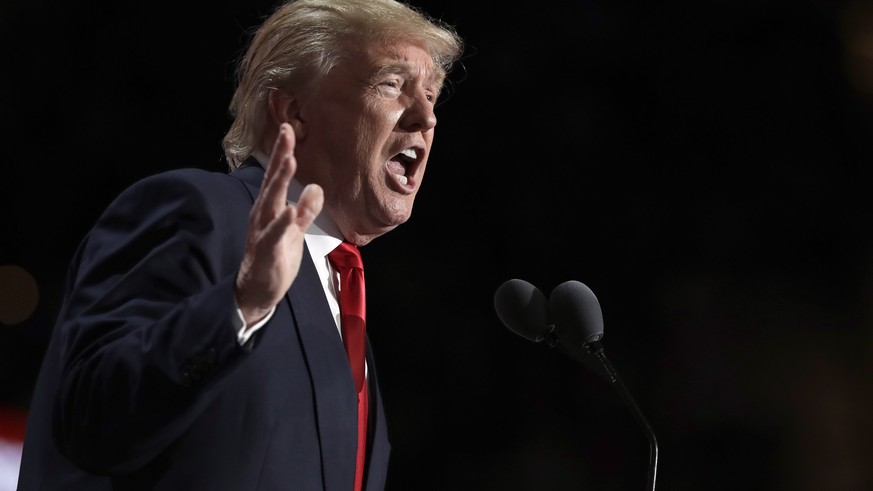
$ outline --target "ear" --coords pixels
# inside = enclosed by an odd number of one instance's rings
[[[305,136],[305,126],[300,114],[300,101],[292,91],[285,89],[278,89],[269,91],[268,98],[268,104],[271,118],[276,127],[287,121],[294,130],[296,139],[301,141]]]

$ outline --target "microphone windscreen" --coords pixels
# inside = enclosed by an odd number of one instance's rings
[[[550,318],[548,300],[541,290],[525,280],[517,279],[510,279],[501,284],[495,292],[494,301],[494,307],[498,316],[505,326],[518,335],[532,341],[537,342],[541,341],[550,330]]]
[[[548,300],[551,310],[551,314],[555,322],[555,328],[561,338],[561,342],[570,342],[578,346],[583,346],[588,343],[597,341],[603,336],[603,321],[601,308],[598,300],[590,288],[578,281],[572,280],[563,283],[554,288]]]

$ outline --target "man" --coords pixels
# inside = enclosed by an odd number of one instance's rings
[[[344,344],[337,276],[330,252],[340,244],[353,251],[408,220],[421,185],[434,135],[434,107],[446,76],[462,52],[462,42],[454,30],[395,0],[296,0],[280,5],[256,32],[239,68],[239,83],[230,108],[235,120],[223,141],[231,171],[227,174],[187,168],[163,173],[136,182],[112,202],[79,247],[70,270],[65,297],[31,404],[18,490],[324,490],[383,489],[386,479],[390,448],[372,353],[366,348],[366,384],[359,390]]]

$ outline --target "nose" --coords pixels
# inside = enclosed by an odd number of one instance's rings
[[[434,112],[434,105],[425,93],[416,93],[418,94],[407,96],[406,107],[399,122],[400,127],[406,131],[419,131],[424,132],[434,128],[437,122],[436,116]]]

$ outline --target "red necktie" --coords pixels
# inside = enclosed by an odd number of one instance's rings
[[[365,322],[366,314],[363,264],[358,248],[353,244],[343,241],[338,247],[329,253],[328,258],[340,274],[339,306],[340,306],[343,343],[347,351],[358,396],[358,446],[355,479],[355,491],[362,489],[366,445],[368,398],[365,376]]]

